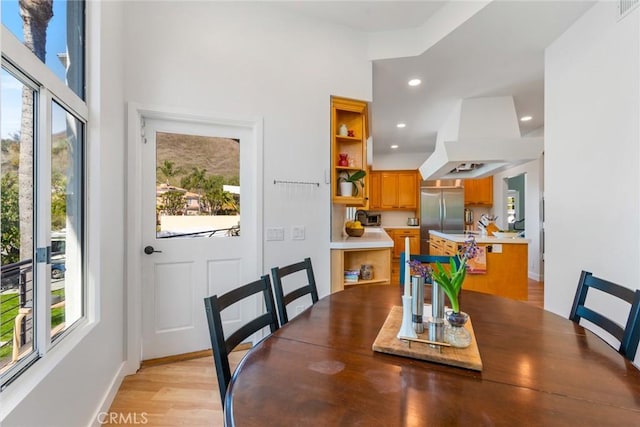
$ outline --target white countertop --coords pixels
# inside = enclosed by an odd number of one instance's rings
[[[330,249],[360,249],[383,248],[392,248],[394,244],[392,239],[386,233],[383,228],[375,227],[365,227],[365,232],[363,236],[359,237],[355,237],[345,236],[340,239],[331,241],[330,245]]]
[[[387,229],[420,229],[420,226],[416,226],[400,225],[389,226],[387,225],[383,225],[382,228]]]
[[[526,244],[530,243],[530,239],[523,238],[519,237],[513,238],[500,238],[492,236],[482,236],[474,234],[475,239],[476,243],[481,244]],[[457,243],[463,243],[469,238],[470,234],[449,234],[431,230],[430,229],[429,233],[442,238],[453,241]]]

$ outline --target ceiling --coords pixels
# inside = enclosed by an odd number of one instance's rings
[[[422,163],[434,149],[437,132],[457,102],[465,98],[513,95],[517,116],[529,115],[533,118],[527,122],[519,122],[522,135],[544,126],[544,50],[589,8],[595,1],[576,0],[564,1],[495,1],[491,2],[466,21],[442,37],[419,56],[373,60],[372,136],[374,156],[395,153],[420,153]],[[311,16],[379,36],[381,31],[386,31],[391,38],[394,32],[422,26],[430,27],[429,18],[436,16],[447,1],[335,1],[331,2],[299,1],[287,3],[287,7]],[[419,77],[423,83],[416,87],[407,86],[408,79]],[[406,127],[401,129],[396,127],[397,123],[405,123]],[[396,150],[389,147],[395,144],[399,145]]]
[[[304,1],[294,1],[278,2],[279,4],[296,12],[334,23],[343,25],[359,31],[372,32],[396,30],[420,26],[442,6],[447,1],[401,1],[395,0],[379,1]]]

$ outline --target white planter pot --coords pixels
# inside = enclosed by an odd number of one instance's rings
[[[353,190],[354,184],[351,182],[340,182],[339,185],[340,195],[349,197],[353,196]]]

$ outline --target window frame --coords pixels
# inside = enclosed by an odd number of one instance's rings
[[[81,271],[80,276],[82,316],[52,340],[51,333],[51,280],[50,273],[51,263],[33,262],[33,276],[37,283],[34,287],[33,306],[33,339],[34,351],[4,372],[0,380],[0,391],[4,402],[6,395],[5,390],[15,382],[33,384],[37,377],[36,369],[30,369],[38,360],[45,359],[52,361],[45,369],[52,369],[62,356],[76,346],[89,331],[85,326],[93,324],[96,303],[90,303],[89,295],[96,295],[89,290],[88,241],[89,223],[87,213],[89,209],[88,191],[90,186],[87,172],[89,146],[88,142],[89,114],[87,96],[89,92],[88,77],[89,72],[86,36],[83,42],[84,55],[84,101],[25,46],[17,38],[9,29],[2,25],[0,43],[2,58],[2,67],[20,81],[34,90],[34,128],[33,167],[34,191],[33,195],[34,229],[33,237],[34,249],[48,247],[51,243],[51,165],[52,121],[53,101],[82,123],[82,129],[78,136],[81,140],[80,165],[81,181],[80,210],[81,220],[80,259]],[[88,34],[89,2],[84,4],[84,35]],[[7,393],[16,399],[9,399],[15,403],[32,388],[20,388],[20,393]],[[80,329],[85,331],[81,334],[73,334]],[[14,406],[7,402],[5,408]],[[0,414],[0,421],[3,417],[4,409]]]

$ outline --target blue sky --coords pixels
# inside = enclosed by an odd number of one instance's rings
[[[46,49],[46,64],[61,80],[65,81],[65,70],[56,54],[66,52],[66,0],[53,0],[53,16],[48,25]],[[21,85],[17,84],[16,80],[3,71],[1,78],[0,93],[2,97],[2,104],[0,122],[2,139],[19,132],[20,124]],[[19,14],[19,7],[18,0],[1,0],[1,23],[10,30],[19,40],[23,41],[22,19]],[[64,116],[53,118],[54,133],[65,128]]]

